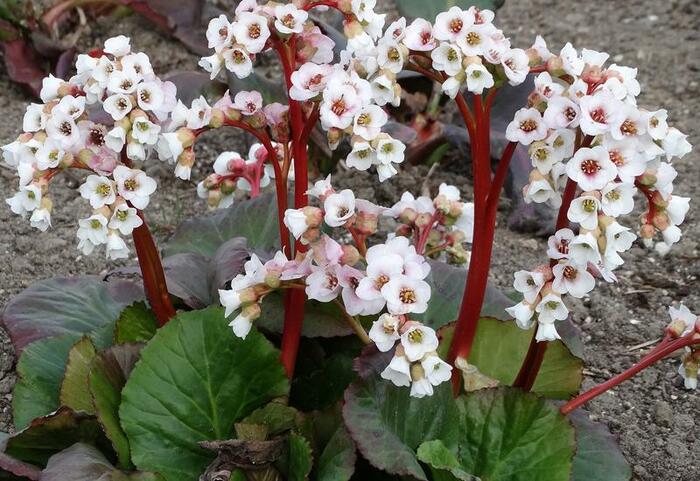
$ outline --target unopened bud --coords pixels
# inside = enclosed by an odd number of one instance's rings
[[[547,61],[546,67],[548,72],[554,77],[559,77],[565,74],[563,66],[563,61],[560,57],[554,56]]]
[[[352,0],[338,0],[337,5],[338,10],[343,13],[348,15],[353,13],[352,6]]]
[[[418,215],[417,216],[415,220],[415,225],[420,229],[426,228],[430,226],[432,222],[432,215],[427,213],[422,213]]]
[[[309,228],[318,228],[323,221],[324,216],[323,212],[320,208],[311,206],[307,206],[302,209],[303,214],[306,216],[306,223]]]
[[[359,211],[356,216],[355,229],[360,233],[364,235],[371,235],[377,232],[378,228],[378,215],[371,213],[363,211]]]
[[[398,217],[399,221],[405,224],[413,224],[416,220],[418,215],[414,209],[410,208],[406,208],[400,213]]]
[[[192,148],[187,148],[180,154],[177,160],[177,163],[183,166],[192,167],[195,161],[195,154]]]
[[[220,184],[220,189],[223,195],[229,195],[233,194],[236,190],[237,184],[235,180],[231,179],[224,179]]]
[[[344,25],[344,33],[347,38],[351,39],[355,37],[364,33],[364,29],[361,23],[355,19],[351,19],[353,20],[346,21]]]
[[[143,110],[139,109],[133,109],[129,114],[129,118],[131,122],[133,122],[140,117],[143,117],[148,118],[148,115]]]
[[[105,218],[110,219],[112,214],[112,213],[111,209],[107,206],[103,206],[93,211],[93,215],[98,214],[102,214]]]
[[[74,160],[74,155],[69,152],[66,152],[62,158],[60,160],[59,164],[59,168],[67,168],[71,166],[73,164]]]
[[[260,110],[249,116],[246,116],[246,122],[252,127],[256,129],[260,129],[267,126],[267,120],[263,111]]]
[[[451,212],[451,201],[444,195],[438,195],[433,201],[435,208],[444,214],[447,215]]]
[[[641,225],[639,233],[641,239],[652,239],[655,235],[655,228],[650,224],[645,223]]]
[[[223,126],[225,121],[225,115],[223,111],[217,108],[213,108],[211,111],[211,118],[208,125],[212,128],[219,128]]]
[[[311,228],[306,230],[300,239],[301,243],[306,245],[311,244],[315,242],[320,238],[321,234],[320,229],[316,228]]]
[[[548,264],[541,264],[534,269],[533,272],[537,272],[542,274],[544,277],[545,282],[549,282],[550,281],[554,278],[551,266]]]
[[[257,303],[253,303],[247,305],[242,309],[241,314],[246,318],[252,321],[260,317],[261,313],[261,306]]]
[[[396,229],[395,232],[397,236],[410,237],[412,233],[412,228],[410,225],[404,224],[399,224]]]
[[[661,231],[665,230],[669,227],[670,223],[667,214],[661,212],[656,214],[652,219],[652,223],[655,227]]]
[[[656,170],[647,170],[641,176],[636,179],[641,185],[648,186],[653,186],[657,181]]]
[[[355,246],[351,245],[343,245],[342,247],[343,253],[340,259],[340,263],[344,265],[354,266],[360,261],[361,256],[358,250]]]
[[[211,208],[217,208],[220,203],[223,196],[220,190],[216,189],[208,190],[207,203]]]
[[[681,319],[674,319],[668,324],[666,328],[666,332],[673,338],[677,338],[682,336],[687,327],[686,323]]]
[[[668,206],[668,202],[659,191],[655,191],[652,196],[651,201],[653,205],[662,209],[664,209]]]
[[[228,108],[225,112],[225,114],[226,118],[232,121],[236,122],[241,120],[242,116],[241,112],[238,110],[234,108]]]

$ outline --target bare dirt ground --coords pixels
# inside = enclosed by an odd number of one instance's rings
[[[611,62],[638,67],[643,90],[640,105],[668,108],[671,122],[689,135],[692,143],[700,146],[700,126],[696,118],[700,107],[699,62],[700,5],[693,0],[654,1],[650,0],[592,0],[585,2],[542,0],[507,0],[497,19],[516,46],[528,47],[536,34],[542,34],[554,50],[570,40],[576,46],[611,52]],[[619,284],[608,286],[602,285],[576,305],[569,306],[584,334],[587,367],[584,387],[588,387],[628,368],[647,351],[638,344],[660,337],[667,320],[667,305],[683,302],[696,312],[700,311],[700,267],[698,246],[700,220],[695,199],[684,227],[685,237],[665,259],[636,246],[626,256],[627,263],[618,271]],[[594,416],[607,423],[620,440],[624,453],[634,467],[635,479],[646,481],[697,481],[700,477],[700,395],[684,390],[677,372],[677,359],[668,359],[594,401],[589,406]],[[52,186],[55,209],[53,229],[41,236],[2,204],[0,208],[0,256],[0,306],[4,306],[10,297],[37,280],[52,276],[104,272],[116,265],[98,256],[84,257],[75,249],[75,219],[88,211],[77,191],[78,180],[65,177]],[[84,39],[85,47],[98,46],[103,39],[121,32],[132,36],[135,49],[149,53],[158,73],[196,68],[196,58],[137,18],[96,24]],[[148,170],[159,180],[159,188],[147,213],[158,240],[164,240],[182,219],[206,209],[196,197],[193,184],[173,179],[169,171],[154,160]],[[505,287],[510,285],[514,270],[532,267],[544,259],[545,241],[499,227],[492,271],[494,282]],[[379,186],[370,175],[341,176],[340,181],[357,189],[359,196],[390,203],[404,190],[416,190],[428,170],[422,167],[406,169],[398,178]],[[30,100],[0,71],[0,143],[11,141],[19,132],[24,106]],[[11,430],[10,402],[15,379],[13,351],[4,333],[0,333],[0,431]],[[201,179],[220,150],[247,151],[244,139],[232,134],[211,134],[198,145],[198,165],[192,179]],[[695,198],[700,192],[700,147],[678,164],[677,193]],[[0,198],[11,196],[16,182],[11,171],[0,167]],[[466,167],[451,167],[449,180],[462,186],[467,185]],[[508,202],[503,202],[500,223],[505,226]],[[431,180],[433,187],[447,177],[437,172]]]

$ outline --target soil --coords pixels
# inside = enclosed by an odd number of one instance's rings
[[[654,1],[650,0],[559,2],[551,0],[508,1],[498,14],[498,22],[517,46],[528,47],[537,33],[543,35],[553,50],[570,41],[576,46],[611,52],[611,62],[638,67],[643,89],[639,104],[669,109],[671,123],[690,135],[691,143],[700,146],[698,63],[700,5],[693,0]],[[599,286],[586,298],[570,306],[574,319],[584,333],[586,361],[584,389],[628,368],[648,350],[638,345],[659,337],[668,320],[667,306],[682,301],[696,312],[700,311],[700,264],[699,260],[700,216],[691,208],[681,242],[664,258],[637,245],[626,256],[626,264],[617,272],[619,283]],[[677,359],[667,359],[588,404],[592,416],[608,424],[619,438],[623,452],[633,466],[635,479],[646,481],[695,481],[700,479],[700,395],[684,389],[677,373]],[[0,267],[0,307],[29,284],[45,277],[105,272],[119,265],[95,255],[85,258],[75,248],[75,219],[89,210],[77,192],[78,178],[60,177],[51,188],[55,206],[52,230],[40,236],[7,208],[0,206],[0,252],[4,253]],[[131,36],[133,48],[149,53],[158,73],[196,69],[197,58],[134,16],[116,21],[102,21],[88,27],[81,42],[84,47],[97,47],[108,36],[124,33]],[[355,172],[336,176],[340,185],[353,187],[359,196],[387,204],[397,199],[405,189],[418,193],[422,187],[433,188],[444,180],[470,189],[466,165],[453,161],[446,172],[436,169],[429,178],[426,166],[404,168],[398,177],[380,185],[372,175]],[[147,170],[159,180],[159,188],[148,209],[149,222],[159,241],[164,241],[180,221],[207,208],[195,195],[194,184],[173,179],[168,167],[153,161]],[[509,288],[513,272],[543,262],[546,240],[506,229],[509,200],[501,204],[492,271],[493,282]],[[10,82],[3,68],[0,72],[0,116],[0,142],[7,143],[18,134],[28,96]],[[13,350],[4,332],[0,332],[0,431],[11,431],[11,392],[15,379]],[[191,178],[202,179],[217,154],[224,150],[247,151],[246,139],[232,133],[210,133],[197,147],[198,165]],[[679,172],[676,192],[693,198],[700,193],[700,156],[698,148],[675,166]],[[17,182],[11,170],[0,167],[0,198],[11,196]]]

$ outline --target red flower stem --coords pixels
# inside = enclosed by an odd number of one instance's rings
[[[521,367],[512,385],[521,388],[527,391],[531,391],[543,362],[547,347],[549,342],[537,342],[536,337],[537,328],[535,330],[532,337],[525,357],[522,362]],[[569,227],[568,211],[572,202],[576,196],[578,188],[578,184],[574,181],[569,179],[566,184],[562,198],[562,203],[559,210],[557,218],[555,231]],[[589,147],[594,137],[588,136],[582,138],[579,130],[577,137],[575,151],[583,147]],[[550,265],[555,265],[557,261],[551,260]]]
[[[560,408],[560,412],[565,415],[628,379],[658,361],[678,350],[682,348],[700,342],[696,339],[693,339],[693,332],[684,337],[668,342],[664,340],[636,364],[627,370],[583,393],[566,403]]]
[[[281,346],[281,361],[289,379],[293,377],[303,325],[305,297],[305,291],[301,289],[294,289],[289,291],[285,307],[285,318]],[[304,138],[305,126],[301,104],[293,99],[289,98],[290,122],[295,179],[294,205],[297,209],[308,205],[308,199],[306,193],[308,185],[308,165],[307,146]],[[278,53],[283,67],[287,91],[292,87],[291,76],[295,68],[296,36],[292,36],[287,43],[275,40],[272,45]],[[296,246],[296,252],[302,252],[307,248],[297,241]]]
[[[142,275],[145,292],[152,309],[156,316],[159,326],[165,325],[176,313],[169,296],[164,272],[159,253],[142,212],[136,211],[144,223],[133,230],[132,235]]]

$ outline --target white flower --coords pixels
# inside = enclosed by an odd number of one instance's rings
[[[284,223],[293,235],[296,240],[300,239],[309,227],[306,220],[306,215],[302,209],[286,209],[284,216]]]
[[[120,35],[115,37],[110,38],[105,41],[103,51],[116,57],[120,57],[126,55],[131,51],[130,40],[129,38],[123,35]]]
[[[674,225],[678,225],[682,224],[689,209],[690,198],[672,195],[668,201],[668,204],[666,208],[666,212],[670,221]]]
[[[515,320],[517,325],[522,329],[529,329],[532,324],[532,319],[534,315],[534,310],[532,305],[524,301],[505,309]]]
[[[308,18],[308,14],[305,10],[301,10],[292,4],[286,4],[275,7],[274,12],[276,19],[274,24],[276,28],[280,33],[284,34],[301,33],[303,29],[304,25]]]
[[[517,85],[523,82],[529,72],[529,58],[523,49],[511,49],[502,56],[501,63],[504,69],[506,75],[511,85]]]
[[[400,338],[398,331],[399,319],[391,314],[385,313],[380,316],[372,325],[369,332],[369,337],[381,352],[386,352],[390,350]]]
[[[455,43],[463,36],[465,28],[474,24],[475,22],[474,14],[469,10],[463,10],[457,6],[453,6],[446,12],[441,12],[436,16],[435,23],[433,30],[433,34],[436,39]]]
[[[80,186],[79,191],[82,197],[89,200],[91,206],[95,209],[99,208],[103,206],[112,204],[116,199],[114,183],[110,179],[106,177],[95,175],[89,175],[86,179],[85,183]]]
[[[428,354],[437,350],[438,346],[438,339],[434,330],[426,326],[417,323],[407,329],[400,337],[401,344],[404,350],[405,355],[408,360],[413,362],[418,361]]]
[[[531,182],[525,187],[524,196],[525,203],[532,203],[530,202],[541,203],[550,202],[553,206],[558,207],[561,203],[561,196],[553,187],[549,181],[545,179],[539,179]]]
[[[580,110],[577,104],[570,99],[564,96],[557,96],[548,100],[546,109],[543,116],[545,122],[551,129],[559,129],[578,126],[579,120]]]
[[[148,204],[150,199],[150,195],[154,193],[157,186],[156,182],[142,171],[137,169],[131,169],[122,165],[118,165],[113,172],[113,177],[116,183],[119,194],[126,200],[130,202],[136,209],[144,209]]]
[[[591,230],[596,228],[598,224],[598,218],[599,202],[594,196],[581,196],[573,200],[568,210],[567,215],[568,219],[572,222],[579,223],[583,228]]]
[[[422,398],[426,396],[432,396],[434,392],[433,386],[427,378],[424,377],[419,379],[414,379],[411,385],[410,396],[418,398]]]
[[[371,80],[372,95],[374,102],[378,105],[383,106],[387,104],[391,104],[397,107],[400,103],[400,95],[398,85],[395,80],[384,74],[376,77]]]
[[[457,43],[465,56],[474,56],[481,55],[488,51],[490,47],[490,35],[494,29],[493,25],[481,24],[467,26],[463,30],[463,34],[457,39]],[[518,66],[519,69],[523,67]],[[511,78],[510,74],[508,77]]]
[[[77,236],[81,241],[84,240],[89,242],[91,244],[84,246],[91,251],[85,253],[88,254],[91,252],[94,246],[107,243],[107,236],[108,232],[107,225],[109,220],[101,214],[95,214],[85,219],[80,219],[78,222],[79,227],[77,231]]]
[[[395,74],[400,73],[406,60],[404,52],[401,47],[397,42],[389,41],[380,44],[377,48],[377,60],[379,67],[389,71]]]
[[[567,228],[560,229],[553,235],[548,238],[548,245],[547,254],[550,258],[555,260],[568,258],[569,252],[569,245],[575,236],[572,230]]]
[[[603,140],[603,145],[608,151],[610,160],[616,165],[618,176],[622,182],[633,183],[636,177],[644,173],[647,164],[637,151],[637,143],[630,139],[625,139],[620,141],[616,141],[606,136]]]
[[[589,95],[585,96],[579,100],[579,105],[581,109],[580,127],[583,132],[588,135],[597,135],[605,133],[611,130],[611,126],[616,123],[622,108],[621,102],[608,93],[604,91],[595,95]]]
[[[59,89],[65,82],[63,79],[55,77],[51,74],[42,80],[42,87],[40,93],[40,97],[43,102],[47,103],[57,98]]]
[[[156,148],[160,159],[171,163],[175,162],[180,155],[185,150],[177,132],[169,132],[161,135]]]
[[[348,167],[355,168],[359,170],[367,170],[372,165],[377,162],[376,152],[368,142],[360,141],[353,142],[352,150],[346,159],[346,164]]]
[[[206,30],[206,36],[208,43],[208,48],[213,48],[217,53],[230,43],[232,36],[231,25],[226,16],[222,14],[217,17],[211,19]]]
[[[246,115],[252,115],[261,110],[263,103],[262,95],[256,91],[240,91],[234,96],[233,107],[238,110],[239,110]]]
[[[134,229],[142,225],[144,221],[138,215],[136,209],[125,204],[126,203],[121,203],[115,208],[108,225],[109,229],[118,230],[123,235],[130,235]]]
[[[538,296],[540,291],[545,283],[545,277],[541,272],[520,270],[514,274],[514,281],[513,285],[516,290],[517,291],[523,294],[525,301],[530,304],[533,304]]]
[[[39,208],[41,204],[42,195],[41,190],[38,186],[32,184],[25,186],[21,186],[18,192],[13,197],[6,199],[6,203],[10,206],[12,212],[16,214],[24,216],[27,213]]]
[[[483,64],[472,63],[467,66],[465,71],[466,75],[466,81],[468,90],[474,94],[481,95],[484,89],[487,89],[493,87],[494,83],[493,77]]]
[[[560,338],[553,323],[558,320],[565,320],[568,316],[568,310],[560,297],[555,294],[547,294],[538,304],[535,309],[538,315],[538,329],[536,335],[536,341],[553,341]]]
[[[617,168],[610,160],[608,151],[602,146],[597,146],[592,148],[580,148],[566,166],[566,172],[569,178],[578,183],[583,191],[602,190],[606,185],[617,177]]]
[[[445,72],[448,76],[454,76],[463,71],[462,62],[462,55],[460,51],[452,45],[448,43],[442,42],[438,47],[431,52],[431,56],[433,63],[433,67],[437,70]]]
[[[27,106],[23,120],[23,125],[22,127],[25,132],[36,132],[44,129],[47,120],[47,116],[44,112],[44,105],[42,104],[31,103],[31,104]]]
[[[315,182],[312,188],[307,190],[306,193],[308,196],[323,199],[328,195],[334,192],[334,191],[331,185],[331,176],[330,174],[324,179],[322,179]]]
[[[647,124],[646,129],[650,136],[655,140],[661,140],[667,136],[669,129],[667,121],[668,114],[665,109],[660,109],[653,112],[648,112],[646,117],[647,119]]]
[[[454,229],[460,231],[464,234],[466,243],[473,243],[474,219],[474,204],[470,202],[462,203],[462,210],[454,225]]]
[[[39,208],[34,210],[30,218],[30,225],[35,228],[43,232],[45,232],[51,225],[51,214],[49,210],[45,208]]]
[[[584,268],[589,264],[598,264],[601,259],[598,247],[597,239],[589,231],[588,233],[580,234],[571,239],[568,245],[568,258],[575,264]]]
[[[685,305],[681,304],[679,308],[676,308],[672,306],[669,307],[669,315],[672,321],[679,320],[685,322],[685,328],[679,336],[683,336],[693,331],[695,327],[698,317],[689,310]]]
[[[404,45],[411,50],[420,51],[429,51],[433,49],[437,46],[437,42],[433,36],[432,31],[432,25],[426,20],[417,17],[405,30],[405,36],[403,40]]]
[[[554,275],[554,280],[552,284],[553,291],[560,294],[569,294],[574,297],[581,298],[595,287],[595,279],[586,269],[573,264],[569,261],[562,261],[553,267],[552,271]]]
[[[132,160],[144,161],[146,157],[146,150],[145,145],[138,142],[131,141],[127,144],[126,153],[128,158]]]
[[[232,32],[237,42],[243,44],[250,53],[258,53],[263,50],[267,41],[270,36],[270,32],[268,26],[267,21],[265,17],[251,12],[240,12],[232,27]]]
[[[375,251],[369,252],[373,249],[377,250],[375,245],[368,250],[368,263],[366,271],[366,277],[361,279],[356,290],[357,295],[362,299],[368,301],[382,298],[382,294],[381,290],[392,278],[403,275],[403,259],[399,254],[387,253],[380,257],[376,258],[371,257]]]
[[[129,250],[124,240],[122,239],[117,231],[110,231],[107,238],[106,254],[108,258],[113,260],[122,259],[128,258]]]
[[[630,213],[634,207],[634,196],[637,190],[632,183],[619,183],[611,182],[602,189],[601,194],[601,207],[605,215],[616,217]]]
[[[306,279],[306,293],[308,298],[317,300],[321,302],[329,302],[336,298],[340,292],[342,286],[339,284],[337,275],[334,268],[331,266],[327,268],[316,266],[311,267],[312,272]]]
[[[113,93],[130,94],[134,93],[138,85],[142,78],[135,70],[131,69],[129,70],[116,70],[110,74],[107,85],[107,89]]]
[[[381,288],[382,295],[387,301],[387,309],[391,314],[424,313],[427,309],[431,291],[430,286],[424,281],[407,276],[402,275],[394,277]]]
[[[403,143],[390,137],[384,137],[379,140],[376,148],[377,160],[382,164],[401,163],[404,159],[404,154],[406,147]]]
[[[381,377],[391,382],[397,386],[409,386],[411,383],[411,367],[407,358],[401,355],[395,355],[381,374]]]
[[[252,61],[250,57],[250,54],[243,46],[235,45],[230,48],[226,48],[223,52],[223,58],[227,69],[236,75],[240,79],[248,77],[252,73],[253,67]]]
[[[623,226],[616,222],[614,222],[605,228],[606,246],[603,259],[604,265],[608,269],[612,270],[625,263],[618,253],[628,250],[632,245],[637,236],[631,232],[629,228]]]
[[[158,140],[161,127],[153,123],[144,116],[139,116],[133,121],[131,133],[134,139],[143,144],[150,145],[154,145]]]
[[[308,100],[315,97],[321,93],[326,86],[328,76],[332,73],[332,67],[329,65],[318,65],[314,63],[307,62],[291,75],[292,86],[289,92],[292,99],[300,101]]]
[[[679,159],[683,157],[692,150],[692,146],[687,140],[687,136],[675,128],[670,127],[667,134],[662,140],[662,147],[669,161],[674,157]]]
[[[646,133],[647,119],[634,105],[623,103],[616,115],[614,121],[610,123],[610,134],[614,140],[621,140],[625,138],[637,138]]]
[[[684,386],[686,389],[693,390],[697,389],[698,385],[698,361],[692,358],[688,347],[686,347],[687,356],[681,364],[678,371],[684,381]]]
[[[46,132],[49,138],[59,143],[62,149],[67,150],[71,150],[78,146],[80,142],[80,132],[72,117],[63,113],[59,112],[51,116],[51,117],[47,122],[46,128]]]
[[[326,224],[332,227],[339,227],[344,225],[355,213],[355,197],[353,192],[349,188],[327,196],[324,201],[324,220]]]
[[[441,88],[443,93],[452,99],[456,98],[461,86],[460,80],[455,77],[449,77],[442,83]]]
[[[372,140],[380,134],[382,128],[388,120],[388,116],[382,108],[376,105],[370,105],[365,107],[357,113],[354,119],[353,133],[368,141]]]
[[[104,138],[105,145],[111,150],[115,152],[121,152],[124,146],[126,139],[126,133],[124,128],[118,126],[109,131]]]
[[[578,77],[582,72],[585,65],[584,61],[579,57],[577,52],[571,43],[566,43],[564,47],[561,50],[559,55],[562,61],[564,70],[571,76]]]
[[[136,93],[137,102],[140,108],[146,110],[157,111],[161,109],[165,99],[165,95],[159,83],[152,81],[148,82],[142,82],[137,86]]]
[[[436,355],[428,355],[421,360],[421,364],[423,368],[425,376],[433,386],[437,386],[442,383],[450,380],[452,367]]]
[[[240,338],[245,339],[249,333],[252,327],[252,323],[253,319],[251,317],[247,316],[245,310],[244,310],[236,316],[229,324],[233,331],[234,335]]]
[[[115,94],[106,98],[103,104],[104,110],[116,121],[123,119],[131,110],[133,107],[130,96],[122,94]]]
[[[203,96],[198,97],[200,98],[194,100],[191,105],[191,108],[187,111],[186,122],[187,127],[194,130],[199,129],[208,125],[211,119],[212,111],[211,107]]]
[[[523,143],[521,144],[528,145],[534,141],[543,140],[547,135],[548,130],[539,111],[534,108],[522,108],[515,113],[514,120],[510,122],[506,130],[506,137],[509,141]]]
[[[323,101],[320,108],[320,116],[323,128],[327,130],[332,127],[342,129],[346,129],[351,125],[356,112],[361,108],[361,100],[355,90],[343,85],[330,85],[323,91]]]
[[[57,167],[64,156],[65,152],[58,143],[50,139],[47,139],[42,146],[37,149],[36,154],[36,164],[39,170],[44,170]]]

